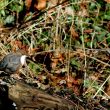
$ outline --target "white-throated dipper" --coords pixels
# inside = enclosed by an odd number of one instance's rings
[[[7,74],[12,74],[18,71],[20,67],[27,65],[26,64],[26,57],[28,56],[24,55],[23,55],[19,53],[11,53],[7,55],[0,61],[0,71],[3,71]]]

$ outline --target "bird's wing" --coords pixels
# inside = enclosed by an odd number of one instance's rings
[[[13,67],[13,65],[7,65],[5,69],[5,72],[9,73],[13,73],[17,71],[20,65],[16,65],[16,63]]]
[[[20,60],[21,56],[22,55],[13,55],[12,57],[11,55],[7,64],[7,71],[13,72],[12,73],[17,71],[21,64]]]
[[[20,60],[21,56],[22,55],[12,55],[14,56],[10,56],[9,61],[7,62],[9,62],[16,65],[17,64],[21,64]]]
[[[9,54],[5,56],[0,62],[0,70],[4,71],[8,73],[12,73],[16,71],[19,67],[21,63],[20,64],[20,59],[21,55],[17,54],[19,55],[15,54]]]

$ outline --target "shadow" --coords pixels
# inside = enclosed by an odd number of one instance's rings
[[[16,108],[13,104],[15,103],[10,99],[9,100],[8,93],[8,89],[7,85],[1,85],[0,83],[0,110],[16,110]]]

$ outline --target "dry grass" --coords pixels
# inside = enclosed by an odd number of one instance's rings
[[[75,1],[70,0],[66,5],[60,5],[53,9],[54,10],[50,13],[45,13],[40,17],[38,19],[31,21],[33,22],[28,22],[21,28],[6,29],[1,27],[0,30],[1,33],[0,38],[0,55],[1,57],[11,52],[22,50],[26,52],[29,55],[34,55],[41,54],[46,53],[44,52],[51,53],[52,51],[52,60],[55,61],[54,59],[59,59],[59,61],[52,65],[54,66],[50,72],[46,68],[47,73],[52,73],[56,74],[56,71],[64,69],[68,78],[68,82],[70,82],[70,76],[73,76],[73,78],[77,78],[83,80],[83,85],[84,91],[83,95],[88,97],[89,96],[95,98],[96,96],[100,96],[108,99],[110,98],[107,94],[107,91],[104,91],[105,87],[106,88],[105,84],[108,83],[109,85],[109,71],[110,71],[109,67],[110,65],[108,51],[106,48],[109,48],[109,33],[107,25],[107,21],[108,20],[104,19],[104,16],[99,14],[103,12],[107,12],[107,10],[102,11],[101,8],[102,8],[102,4],[95,1],[87,0],[89,1],[84,1],[80,0],[80,1],[75,0]],[[25,46],[24,47],[20,47],[20,45],[16,43],[17,44],[13,45],[13,42],[15,42],[18,41],[22,43],[20,44]],[[34,74],[38,74],[42,72],[41,71],[34,71]],[[40,68],[44,69],[44,65],[43,64],[39,66],[41,67]],[[64,54],[62,55],[64,55],[62,59],[60,60],[60,55]],[[42,51],[37,51],[38,48],[42,48]],[[104,27],[104,22],[106,25],[106,27]],[[103,19],[100,19],[101,16]],[[107,5],[104,6],[107,7]],[[72,28],[73,30],[70,29]]]

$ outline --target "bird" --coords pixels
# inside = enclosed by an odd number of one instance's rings
[[[2,71],[6,73],[7,74],[12,74],[18,71],[20,67],[21,67],[26,65],[26,61],[27,55],[23,55],[20,53],[10,53],[5,56],[4,57],[0,62],[0,71]]]

